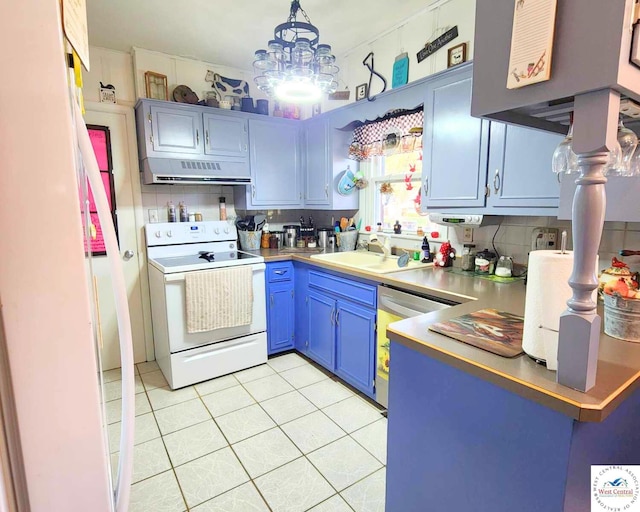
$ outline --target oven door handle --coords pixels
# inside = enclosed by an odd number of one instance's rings
[[[165,283],[186,281],[185,280],[185,274],[180,273],[182,274],[169,274],[164,276],[164,281]]]

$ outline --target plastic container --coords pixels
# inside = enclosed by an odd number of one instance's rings
[[[462,270],[467,271],[475,271],[475,257],[476,255],[475,244],[464,244],[463,246],[462,261],[461,266]]]
[[[475,274],[493,274],[494,272],[496,260],[496,254],[486,249],[482,251],[477,253],[475,257]]]
[[[220,220],[227,220],[226,201],[225,197],[220,197],[219,200],[219,214]]]
[[[262,230],[256,231],[246,231],[240,230],[238,232],[240,247],[243,250],[260,250],[260,243],[262,235]]]

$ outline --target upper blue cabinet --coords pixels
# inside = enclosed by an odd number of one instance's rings
[[[202,154],[201,138],[204,134],[203,127],[202,114],[198,111],[177,109],[169,107],[150,105],[148,117],[149,127],[149,134],[147,144],[147,152],[194,154]]]
[[[347,195],[338,194],[338,183],[348,169],[355,172],[359,163],[348,159],[348,150],[353,131],[337,129],[332,123],[333,116],[329,115],[305,121],[304,126],[304,157],[305,161],[304,170],[305,185],[304,202],[305,206],[316,209],[358,209],[358,194],[357,189]]]
[[[303,208],[302,163],[300,152],[300,141],[301,123],[297,121],[269,118],[262,119],[249,119],[249,142],[252,185],[245,187],[236,187],[234,196],[236,207],[243,209],[288,208]]]
[[[447,72],[427,83],[425,91],[424,110],[424,135],[422,205],[430,209],[442,208],[481,207],[485,206],[485,181],[487,161],[488,137],[488,122],[472,117],[470,113],[471,99],[471,68]]]
[[[563,137],[559,134],[478,119],[471,116],[472,65],[464,65],[437,75],[425,85],[425,109],[423,183],[421,188],[423,209],[472,213],[504,215],[552,215],[557,212],[560,188],[556,177],[551,171],[551,161],[554,150]]]
[[[564,137],[556,133],[491,122],[489,163],[488,168],[488,182],[489,192],[487,203],[488,208],[557,208],[559,201],[560,183],[551,169],[552,154]]]
[[[239,157],[246,157],[248,154],[248,119],[220,115],[209,113],[203,113],[205,145],[204,148],[206,154],[234,156]]]

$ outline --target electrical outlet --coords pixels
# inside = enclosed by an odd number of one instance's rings
[[[531,250],[553,250],[557,248],[558,236],[558,228],[544,228],[543,227],[532,229]]]
[[[150,209],[148,210],[148,214],[149,222],[152,223],[157,223],[158,221],[158,210],[156,209]]]
[[[473,240],[473,228],[469,227],[464,227],[463,230],[463,242],[472,242]]]

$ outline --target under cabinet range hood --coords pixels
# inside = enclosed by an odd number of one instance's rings
[[[234,161],[210,161],[186,159],[175,159],[150,157],[141,161],[145,184],[178,184],[182,185],[197,184],[243,185],[252,183],[248,162]]]

